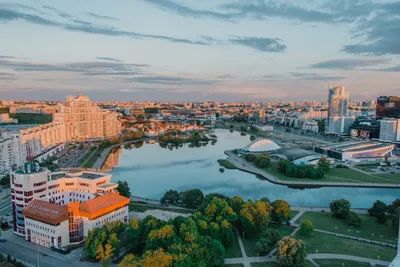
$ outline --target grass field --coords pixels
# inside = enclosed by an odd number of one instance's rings
[[[299,212],[297,211],[291,211],[290,213],[290,217],[291,219],[295,217]]]
[[[316,262],[321,266],[326,267],[368,267],[372,266],[368,263],[345,260],[329,259],[322,259],[320,260],[313,260]]]
[[[237,236],[234,232],[234,238],[232,243],[231,246],[225,249],[225,258],[237,258],[242,257],[242,255],[239,244],[237,238]],[[230,265],[228,266],[232,266],[234,265]]]
[[[296,239],[300,239],[304,241],[306,248],[307,253],[316,253],[316,249],[320,253],[329,253],[350,255],[374,259],[376,259],[379,255],[381,260],[392,261],[396,255],[396,250],[392,248],[380,246],[349,239],[338,237],[328,234],[318,232],[314,232],[309,236],[302,235],[301,233],[297,233],[295,236]]]
[[[369,172],[374,172],[370,170],[372,169],[376,169],[375,168],[381,165],[378,163],[372,163],[370,164],[363,164],[355,165],[354,167],[361,170]]]
[[[257,241],[261,238],[258,236],[252,236],[246,237],[246,234],[243,242],[245,250],[248,257],[253,257],[257,256],[256,247],[256,245]],[[294,230],[293,228],[286,227],[273,224],[269,224],[268,227],[272,229],[276,230],[280,233],[281,237],[287,236],[291,234]],[[259,256],[264,256],[268,254],[274,247],[271,247],[268,252],[259,254]]]
[[[396,232],[392,226],[390,220],[387,221],[386,224],[379,224],[376,222],[376,218],[368,215],[358,214],[362,221],[360,227],[352,227],[348,226],[346,220],[339,219],[335,217],[330,213],[308,212],[305,212],[299,220],[310,220],[313,224],[314,229],[318,229],[357,237],[379,241],[394,244],[396,244],[396,239],[397,237]]]
[[[154,210],[159,209],[157,210],[162,210],[180,213],[186,214],[190,214],[195,212],[193,211],[178,209],[171,208],[159,206],[153,206],[143,205],[136,203],[132,203],[132,201],[129,205],[129,211],[144,212],[148,210]]]
[[[344,182],[361,183],[365,182],[370,183],[400,183],[400,174],[381,174],[379,175],[375,174],[367,175],[352,169],[344,168],[331,168],[329,172],[325,173],[324,177],[319,179],[303,178],[290,177],[286,176],[279,171],[277,162],[271,162],[270,167],[263,169],[267,172],[270,173],[280,179],[286,181],[296,181],[319,182]]]
[[[219,159],[218,162],[219,164],[227,169],[237,169],[237,167],[233,164],[228,161],[229,160],[223,159]]]

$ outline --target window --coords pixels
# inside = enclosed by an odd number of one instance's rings
[[[46,184],[45,180],[44,182],[36,183],[33,184],[34,187],[40,186]]]

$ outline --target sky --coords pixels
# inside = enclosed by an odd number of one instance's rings
[[[343,85],[348,89],[352,100],[362,100],[373,99],[380,95],[400,95],[400,1],[338,0],[333,1],[315,0],[282,1],[274,0],[204,0],[200,1],[176,0],[73,0],[64,1],[44,0],[0,0],[0,99],[27,100],[63,100],[67,96],[80,92],[95,100],[152,101],[261,101],[327,100],[329,86]]]

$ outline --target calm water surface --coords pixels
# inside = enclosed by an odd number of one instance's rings
[[[249,136],[242,136],[236,132],[231,133],[227,130],[218,130],[214,133],[218,136],[218,142],[214,145],[209,144],[205,146],[192,148],[187,145],[172,150],[160,147],[159,143],[151,144],[144,144],[139,148],[126,149],[124,148],[112,156],[116,166],[111,172],[113,176],[113,181],[127,181],[131,189],[132,195],[155,199],[161,198],[166,191],[170,189],[181,191],[187,189],[200,188],[205,194],[215,192],[230,196],[240,196],[245,199],[258,199],[266,196],[271,200],[284,199],[294,206],[328,206],[331,201],[340,198],[349,199],[353,207],[364,208],[369,208],[375,200],[381,200],[390,204],[395,198],[400,198],[400,189],[331,188],[309,189],[300,190],[296,189],[291,189],[285,186],[273,184],[267,181],[257,179],[255,175],[250,174],[236,170],[225,170],[222,174],[217,159],[226,158],[224,151],[230,149],[243,147],[250,142]]]

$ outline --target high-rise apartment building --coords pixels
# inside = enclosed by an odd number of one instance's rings
[[[349,103],[349,92],[342,86],[338,86],[333,88],[329,88],[328,105],[328,117],[339,116],[346,116],[347,114],[348,107]]]
[[[260,123],[264,123],[266,118],[266,116],[265,109],[261,108],[263,109],[255,110],[253,112],[253,117],[256,122]]]
[[[121,126],[117,118],[117,114],[108,110],[102,109],[92,102],[90,102],[88,97],[80,94],[76,97],[68,96],[64,104],[60,104],[57,111],[54,115],[54,122],[61,122],[65,123],[65,133],[67,141],[72,141],[103,138],[117,136],[121,130]]]
[[[377,98],[376,111],[376,119],[391,118],[400,118],[400,97],[396,96],[381,96]]]
[[[349,98],[349,92],[342,86],[338,86],[333,88],[329,88],[328,103],[328,113],[327,128],[327,132],[334,133],[341,133],[348,132],[350,126],[355,119],[356,118],[347,116],[348,112]]]

